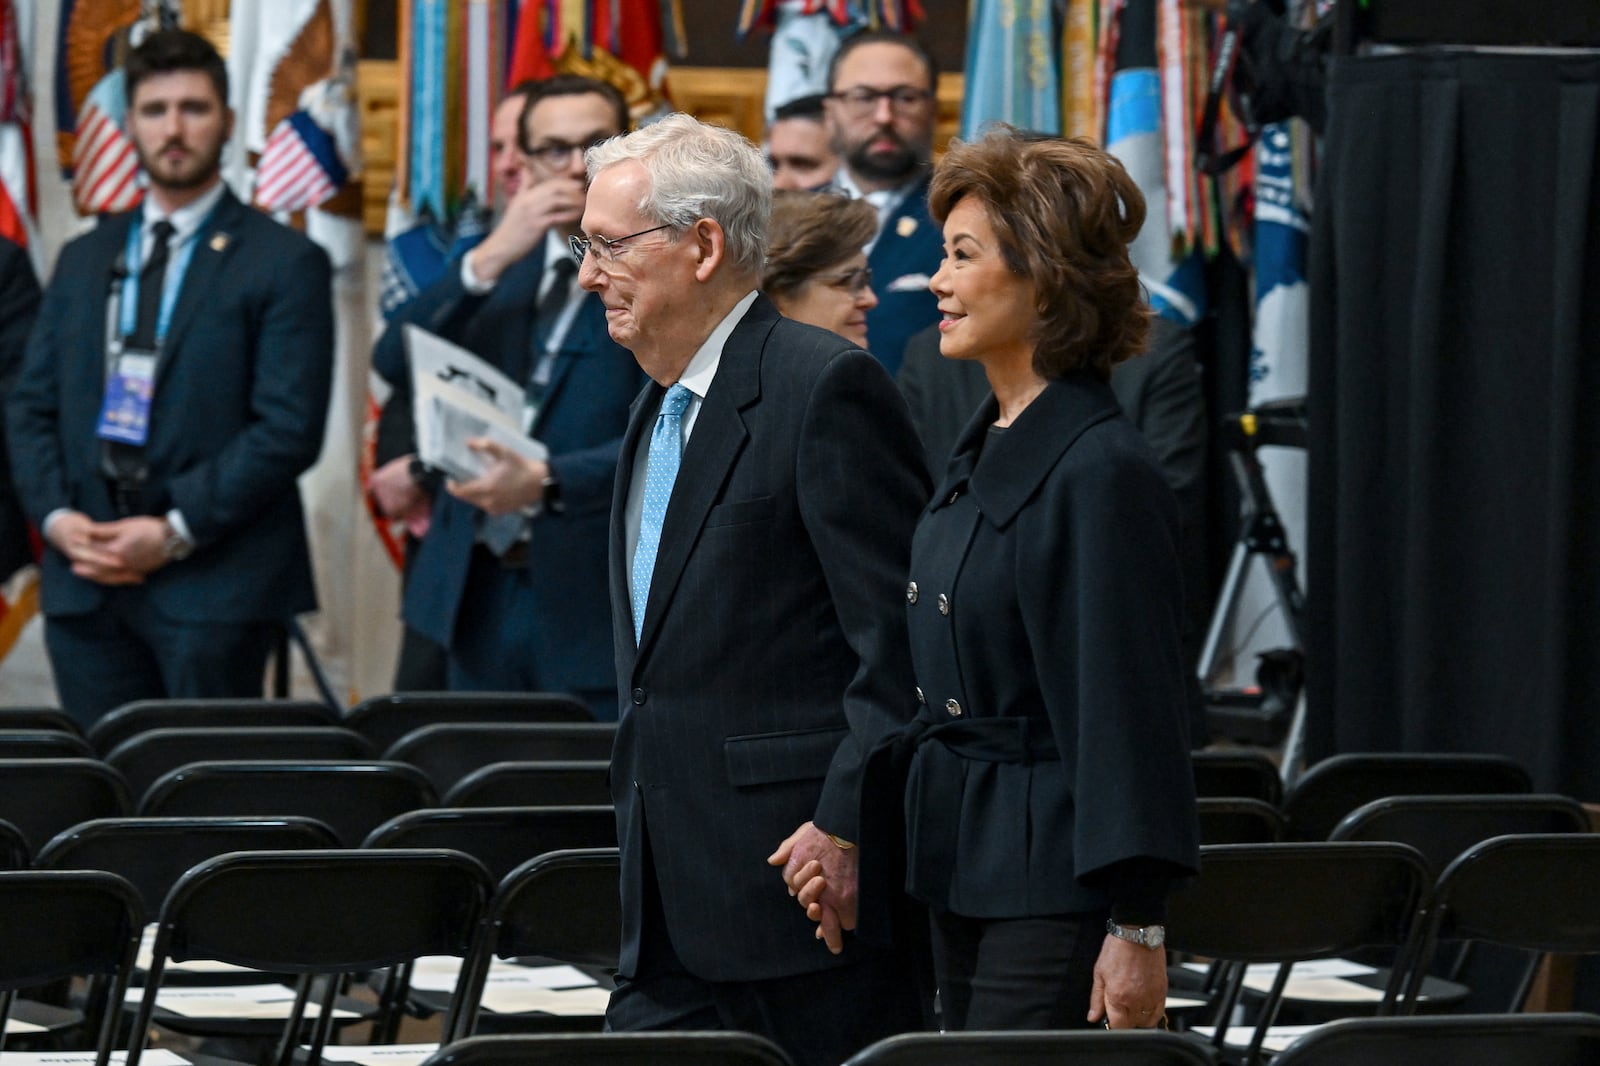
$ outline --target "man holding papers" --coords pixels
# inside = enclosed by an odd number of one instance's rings
[[[626,129],[627,109],[614,87],[586,78],[559,75],[538,85],[529,95],[519,139],[529,173],[492,233],[391,322],[374,355],[378,369],[393,381],[405,364],[407,324],[448,340],[481,358],[522,389],[520,427],[530,440],[522,449],[473,438],[482,471],[439,494],[406,589],[402,614],[407,624],[448,648],[450,688],[457,690],[562,691],[578,695],[604,720],[617,716],[611,657],[606,548],[611,485],[630,403],[644,381],[630,353],[609,340],[601,301],[578,287],[566,238],[575,232],[585,204],[583,149]]]

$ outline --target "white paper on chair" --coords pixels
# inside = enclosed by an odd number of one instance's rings
[[[597,986],[561,990],[533,987],[523,984],[498,985],[487,983],[481,1002],[483,1008],[495,1013],[522,1013],[536,1011],[562,1016],[598,1016],[604,1014],[610,998],[610,991]]]
[[[1293,999],[1344,1002],[1381,1002],[1384,990],[1347,980],[1348,977],[1369,975],[1377,972],[1373,967],[1340,959],[1326,959],[1295,963],[1285,989],[1285,997]],[[1279,968],[1277,964],[1255,964],[1246,967],[1245,988],[1264,993],[1270,992]]]
[[[439,1045],[435,1043],[380,1045],[325,1045],[322,1056],[324,1061],[357,1064],[361,1066],[417,1066],[437,1051]]]
[[[485,986],[514,985],[535,988],[556,989],[595,986],[595,980],[574,967],[567,965],[529,967],[496,959],[491,964]],[[426,956],[415,960],[410,987],[421,991],[454,992],[463,960],[453,956]]]
[[[168,959],[166,970],[187,973],[240,973],[255,972],[248,968],[217,961],[205,960],[195,960],[180,962]],[[153,963],[153,946],[157,925],[153,923],[146,926],[143,932],[136,962],[138,968],[148,971]]]
[[[1275,1052],[1281,1052],[1296,1040],[1320,1026],[1314,1025],[1284,1025],[1269,1027],[1262,1043],[1264,1049]],[[1228,1046],[1244,1048],[1248,1047],[1254,1035],[1254,1027],[1249,1025],[1239,1025],[1229,1027],[1225,1041]],[[1215,1034],[1215,1028],[1210,1026],[1193,1026],[1190,1031],[1210,1039]]]
[[[163,988],[158,992],[156,1003],[159,1008],[190,1018],[215,1018],[271,1020],[288,1018],[296,996],[293,990],[284,985],[262,984],[203,988]],[[135,1003],[142,999],[144,989],[130,989],[126,997],[128,1002]],[[358,1013],[336,1007],[334,1018],[358,1018]],[[304,1015],[309,1018],[318,1016],[319,1008],[315,1002],[308,1002]]]
[[[4,1033],[14,1035],[40,1033],[45,1032],[46,1028],[37,1024],[9,1017],[5,1022]]]
[[[4,1066],[92,1066],[96,1059],[96,1052],[88,1051],[60,1052],[6,1052],[0,1056],[0,1063]],[[140,1059],[141,1066],[191,1066],[188,1060],[169,1050],[151,1048],[144,1051]],[[110,1060],[112,1064],[126,1062],[127,1051],[112,1050]]]

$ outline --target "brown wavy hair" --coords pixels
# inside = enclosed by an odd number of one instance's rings
[[[1007,268],[1034,285],[1038,303],[1033,368],[1042,377],[1050,380],[1081,369],[1107,380],[1112,366],[1144,350],[1151,316],[1127,248],[1144,223],[1146,208],[1142,193],[1117,159],[1088,141],[1037,134],[998,124],[976,142],[954,142],[933,173],[929,197],[932,216],[942,225],[957,202],[970,195],[984,204]]]
[[[860,251],[877,231],[877,213],[868,203],[827,192],[780,190],[774,192],[768,236],[768,249],[761,287],[769,296],[782,299],[794,295],[816,275]]]

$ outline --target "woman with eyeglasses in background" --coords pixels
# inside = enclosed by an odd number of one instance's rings
[[[774,194],[768,249],[762,287],[785,317],[832,331],[864,349],[868,347],[866,314],[878,304],[864,248],[876,233],[877,215],[868,203],[829,193],[781,190]]]

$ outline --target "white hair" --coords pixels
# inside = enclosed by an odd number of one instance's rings
[[[771,174],[758,149],[738,132],[700,122],[687,114],[675,113],[632,133],[614,137],[588,150],[585,158],[591,183],[600,171],[629,160],[639,161],[649,177],[649,188],[637,206],[641,215],[684,232],[702,217],[718,222],[725,234],[728,254],[737,268],[759,276],[764,267],[771,202]]]

